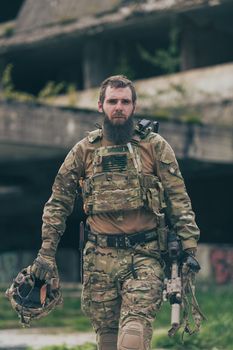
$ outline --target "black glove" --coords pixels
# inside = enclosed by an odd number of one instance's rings
[[[186,265],[191,271],[196,273],[200,270],[200,266],[198,261],[195,256],[196,256],[196,253],[197,249],[195,248],[189,248],[185,250],[184,250],[182,255],[182,259],[183,261]]]
[[[197,248],[188,248],[186,249],[185,249],[184,253],[185,251],[185,253],[194,257],[196,256]]]
[[[56,258],[44,255],[43,255],[39,253],[37,257],[34,261],[31,268],[31,272],[34,273],[35,277],[41,280],[47,280],[51,278],[54,274],[56,270],[56,264],[55,259]]]

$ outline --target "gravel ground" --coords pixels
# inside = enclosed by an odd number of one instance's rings
[[[95,343],[95,334],[91,332],[81,333],[61,333],[61,330],[55,329],[35,329],[31,328],[29,329],[18,329],[0,330],[0,349],[9,350],[24,350],[30,346],[34,349],[39,349],[44,346],[53,345],[60,345],[64,344],[68,346],[72,346],[79,345],[83,344],[87,342],[91,342]]]

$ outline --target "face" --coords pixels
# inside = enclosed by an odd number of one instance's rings
[[[107,117],[112,123],[114,125],[119,125],[124,124],[127,119],[133,114],[135,109],[135,105],[132,100],[132,93],[130,87],[120,88],[115,88],[108,85],[105,92],[105,98],[103,104],[99,101],[98,104],[98,108],[99,112],[104,112]]]

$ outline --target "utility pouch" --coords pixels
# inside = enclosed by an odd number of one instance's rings
[[[144,175],[141,179],[141,185],[144,191],[145,205],[147,207],[152,210],[155,214],[157,216],[161,216],[160,212],[162,208],[163,210],[166,206],[164,198],[164,190],[162,184],[157,176],[153,175]]]
[[[168,241],[168,229],[165,223],[165,214],[161,213],[156,215],[158,220],[157,235],[158,233],[158,244],[159,248],[162,253],[166,252],[168,248],[167,239]]]

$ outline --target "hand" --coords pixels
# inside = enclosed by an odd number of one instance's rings
[[[188,269],[189,269],[193,272],[197,273],[200,269],[200,266],[198,261],[196,257],[195,258],[197,249],[195,248],[189,248],[185,250],[184,249],[183,256],[183,261]]]
[[[184,252],[188,255],[190,256],[190,255],[194,257],[196,256],[197,248],[187,248],[187,250],[186,248]]]
[[[35,277],[41,280],[45,280],[50,279],[53,275],[56,269],[56,265],[55,258],[53,257],[43,255],[39,253],[37,257],[34,261],[31,268],[31,272],[34,273]]]

